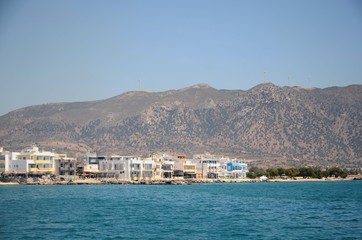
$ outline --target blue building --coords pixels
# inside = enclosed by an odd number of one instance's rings
[[[248,172],[247,168],[247,164],[246,163],[234,162],[229,162],[231,163],[227,163],[227,174],[229,178],[246,178],[246,173]]]

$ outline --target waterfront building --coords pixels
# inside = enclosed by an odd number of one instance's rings
[[[67,176],[67,179],[73,178],[72,176],[111,178],[126,180],[150,180],[180,178],[208,178],[212,179],[223,178],[245,178],[247,171],[247,164],[240,161],[222,157],[218,157],[208,154],[194,155],[194,158],[189,159],[184,155],[174,156],[163,153],[153,153],[144,157],[115,155],[107,156],[99,156],[95,153],[88,153],[83,159],[82,164],[77,164],[76,159],[67,157],[67,155],[41,150],[35,144],[30,147],[25,149],[20,152],[9,152],[0,147],[0,173],[10,173],[20,175],[27,175],[32,174],[33,176],[47,174],[54,174],[62,177]]]
[[[153,178],[156,179],[162,179],[163,177],[163,168],[162,168],[165,155],[164,154],[154,153],[149,156],[151,157],[144,159],[147,160],[153,160],[155,165],[154,164],[154,169]]]
[[[197,176],[196,165],[197,164],[188,159],[184,156],[178,156],[178,158],[175,163],[174,167],[174,176],[177,177],[192,178],[196,178]]]
[[[114,155],[113,156],[105,157],[101,160],[99,162],[99,173],[98,175],[102,177],[107,177],[119,179],[125,179],[125,161],[122,156]]]
[[[131,180],[138,180],[142,179],[143,165],[143,161],[140,159],[134,159],[129,161],[129,165],[130,175],[129,175]]]
[[[107,158],[104,156],[97,156],[97,154],[95,153],[88,153],[85,160],[86,164],[91,164],[98,165],[100,161],[104,160]]]
[[[9,162],[9,172],[13,173],[22,174],[39,174],[37,175],[46,174],[55,174],[55,153],[53,152],[40,150],[36,145],[33,145],[29,148],[27,148],[18,153],[13,152],[11,159]]]
[[[184,161],[183,159],[187,158],[182,156],[178,156],[175,160],[174,169],[174,177],[180,178],[181,176],[183,179],[184,175]]]
[[[246,174],[248,170],[247,168],[247,164],[240,161],[234,160],[232,162],[228,162],[226,165],[227,169],[226,168],[227,174],[225,175],[229,178],[246,178]]]
[[[232,161],[227,157],[224,157],[213,155],[209,153],[205,153],[203,154],[196,154],[192,157],[194,157],[193,161],[196,163],[197,167],[197,174],[198,178],[211,178],[209,179],[225,178],[227,174],[227,163]]]
[[[217,179],[219,175],[220,169],[219,170],[220,165],[219,160],[215,159],[202,159],[198,161],[198,169],[201,173],[201,178],[206,178]],[[201,164],[201,168],[200,166]]]
[[[143,170],[142,175],[143,179],[147,179],[149,180],[154,178],[154,173],[156,164],[155,163],[152,159],[144,159],[143,162]]]
[[[94,153],[86,155],[85,163],[83,167],[83,176],[89,177],[115,178],[125,180],[146,180],[155,179],[155,176],[157,164],[155,162],[152,158],[148,158],[142,159],[137,156],[121,156],[117,155],[109,156],[98,156]],[[161,169],[161,161],[159,164],[160,171]],[[158,173],[161,177],[162,172]]]
[[[149,180],[154,179],[154,174],[156,165],[154,160],[152,158],[142,159],[140,157],[134,156],[122,156],[122,158],[125,164],[125,169],[124,167],[125,175],[125,179],[130,180]]]
[[[197,177],[196,164],[189,160],[185,162],[184,163],[184,178],[195,178]]]
[[[12,155],[11,152],[7,151],[5,151],[3,147],[0,147],[0,174],[9,171],[9,165],[11,158]]]
[[[99,156],[93,155],[88,158],[87,164],[84,167],[84,172],[87,174],[92,174],[97,177],[114,178],[126,180],[137,180],[153,178],[154,166],[154,161],[151,159],[143,160],[139,157],[135,156],[117,156],[119,155],[111,156]]]
[[[99,169],[97,176],[104,177],[110,177],[119,179],[130,180],[148,180],[155,179],[156,165],[155,161],[151,158],[142,159],[136,156],[113,156],[109,157],[105,156],[102,160],[99,161]]]
[[[164,160],[162,163],[162,169],[163,171],[162,178],[173,178],[174,176],[174,169],[175,161],[171,160]]]
[[[76,175],[77,165],[76,159],[67,157],[67,155],[65,154],[56,154],[55,159],[55,174],[58,176],[62,177],[66,177],[67,179],[72,178]]]
[[[83,164],[83,168],[82,175],[84,177],[97,177],[98,172],[99,174],[98,166],[100,165],[96,164]]]
[[[84,162],[82,172],[82,176],[85,177],[97,177],[99,172],[99,162],[106,159],[102,156],[97,156],[97,154],[95,153],[87,153],[86,157],[83,162]]]

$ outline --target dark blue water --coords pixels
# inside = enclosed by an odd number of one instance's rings
[[[209,184],[205,185],[169,186],[132,185],[50,186],[0,186],[0,239],[169,239],[320,239],[362,239],[362,182],[352,181],[348,182],[273,183]]]

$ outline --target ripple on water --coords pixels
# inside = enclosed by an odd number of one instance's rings
[[[209,239],[359,239],[362,234],[362,200],[361,182],[331,182],[329,183],[272,183],[238,184],[214,184],[178,186],[149,186],[117,185],[87,186],[5,186],[0,188],[0,211],[1,215],[0,234],[5,239],[32,239],[36,238],[51,239],[120,239],[176,239],[180,238]]]

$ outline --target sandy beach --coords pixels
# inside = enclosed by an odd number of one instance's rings
[[[19,183],[15,182],[0,182],[0,186],[16,185],[19,185]]]

